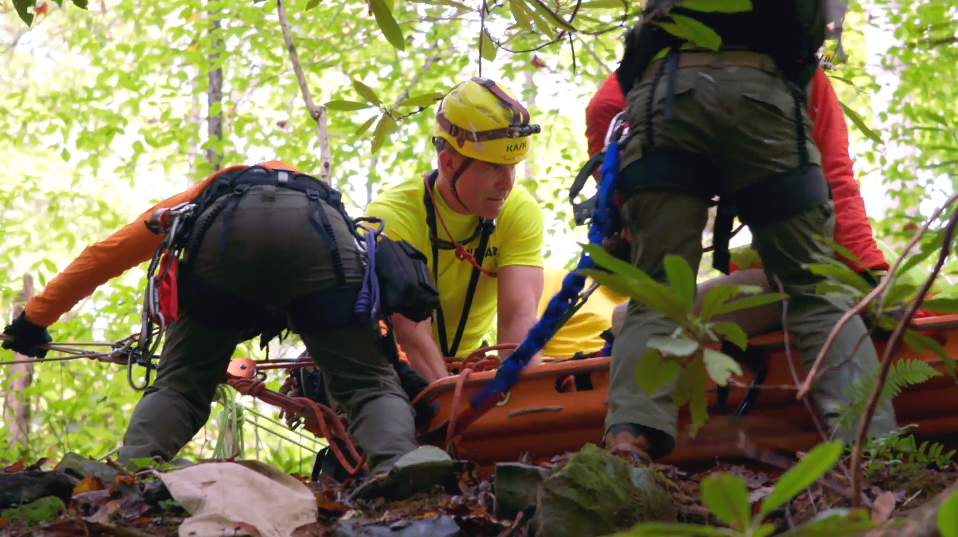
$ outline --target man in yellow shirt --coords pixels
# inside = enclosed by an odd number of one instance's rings
[[[440,307],[432,322],[415,323],[396,314],[392,320],[397,342],[402,346],[413,368],[429,383],[448,376],[445,357],[464,357],[479,347],[498,313],[497,333],[498,343],[520,343],[537,319],[537,309],[543,286],[543,265],[544,215],[531,194],[522,188],[515,188],[515,166],[526,158],[531,147],[531,135],[540,132],[540,126],[530,123],[529,113],[511,94],[488,79],[473,78],[454,87],[440,104],[433,130],[433,142],[438,158],[438,167],[423,178],[410,179],[381,193],[366,209],[366,216],[382,218],[386,235],[395,240],[405,240],[424,254],[440,295]]]

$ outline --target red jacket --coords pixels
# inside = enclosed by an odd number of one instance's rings
[[[853,173],[853,167],[848,152],[848,133],[843,112],[832,85],[820,67],[811,82],[809,115],[814,123],[812,138],[820,151],[823,171],[832,189],[836,212],[835,241],[846,248],[871,270],[888,270],[889,266],[875,243],[872,228],[866,216],[865,205]],[[590,101],[586,109],[586,133],[589,155],[593,155],[604,147],[604,139],[609,125],[613,117],[625,108],[626,102],[613,71]],[[858,264],[839,256],[841,260],[856,271],[862,270]]]

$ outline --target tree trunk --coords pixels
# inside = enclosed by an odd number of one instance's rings
[[[4,401],[3,420],[7,423],[9,436],[12,444],[19,444],[23,452],[22,457],[26,458],[28,454],[29,442],[29,426],[31,414],[30,402],[24,392],[32,384],[33,374],[33,363],[9,365],[8,374],[12,379]],[[23,279],[23,288],[16,300],[13,317],[18,316],[23,310],[24,304],[34,295],[33,278],[27,273]],[[16,352],[16,361],[29,358]]]
[[[212,45],[212,51],[209,58],[210,68],[209,74],[208,105],[208,138],[210,146],[207,150],[207,159],[213,170],[218,170],[222,166],[223,154],[216,152],[216,145],[223,140],[223,112],[222,108],[223,92],[222,88],[223,82],[223,74],[222,67],[217,65],[223,45],[223,41],[221,37],[222,30],[220,13],[210,10],[209,15],[211,23],[210,35],[214,37]]]

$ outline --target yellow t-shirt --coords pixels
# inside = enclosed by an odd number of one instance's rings
[[[543,349],[544,360],[570,358],[580,351],[591,353],[601,350],[605,344],[605,340],[601,338],[600,334],[611,327],[613,310],[616,305],[627,301],[628,297],[623,296],[604,286],[600,286],[590,296],[585,303],[558,331]],[[540,318],[553,296],[560,291],[563,279],[569,272],[562,269],[546,267],[544,271],[544,289],[540,302],[538,312]],[[593,283],[588,279],[583,291]]]
[[[490,236],[482,267],[492,271],[511,265],[543,267],[544,214],[530,193],[522,187],[515,187],[505,200],[493,232]],[[433,274],[433,257],[424,202],[425,187],[423,177],[419,176],[381,192],[367,207],[365,215],[384,220],[384,232],[393,240],[405,240],[424,254],[427,259],[430,274]],[[463,308],[473,267],[470,262],[456,258],[453,250],[439,250],[438,288],[445,327],[447,346],[453,344]],[[497,309],[497,281],[481,272],[466,325],[456,355],[462,358],[479,347],[483,336],[492,328]],[[439,193],[434,191],[439,210],[437,218],[437,235],[440,239],[450,240],[439,220],[440,215],[456,242],[468,239],[475,231],[479,221],[478,216],[457,214],[447,206]],[[463,246],[475,256],[480,237]],[[439,347],[439,326],[437,313],[433,327],[433,339]]]

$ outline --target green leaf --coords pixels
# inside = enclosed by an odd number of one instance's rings
[[[823,512],[801,525],[781,534],[780,537],[850,537],[858,535],[863,531],[876,527],[875,523],[871,520],[871,516],[867,509],[860,509],[852,510],[841,508],[834,508]]]
[[[370,108],[372,105],[369,103],[362,103],[353,101],[341,100],[333,100],[323,104],[327,109],[337,111],[356,111]]]
[[[843,102],[839,101],[842,108],[845,114],[866,137],[872,140],[878,145],[882,145],[883,143],[880,136],[870,128],[868,127],[860,116]]]
[[[897,274],[905,274],[913,268],[925,260],[933,253],[939,250],[943,246],[944,234],[940,231],[933,231],[928,234],[932,236],[927,242],[923,242],[918,252],[903,262],[896,271]]]
[[[751,517],[748,492],[744,482],[739,478],[724,472],[709,475],[700,482],[700,496],[705,505],[722,521],[733,529],[744,530]]]
[[[403,51],[405,46],[405,39],[400,28],[388,6],[386,5],[384,0],[370,0],[372,9],[377,25],[390,44],[398,50]]]
[[[423,107],[431,105],[436,101],[442,98],[444,94],[440,92],[430,92],[432,93],[423,94],[413,97],[411,97],[397,104],[395,108],[412,107]]]
[[[690,437],[694,438],[700,428],[704,425],[708,418],[707,405],[706,382],[706,369],[703,359],[697,357],[684,369],[690,372],[688,387],[690,391],[689,396],[689,408],[691,421],[689,432]]]
[[[939,296],[927,299],[922,302],[921,309],[937,313],[958,313],[958,297]]]
[[[381,116],[377,115],[371,117],[367,120],[356,130],[354,134],[358,136],[363,134],[370,128],[374,121]]]
[[[309,0],[305,8],[306,11],[310,10],[316,7],[320,4],[321,0]]]
[[[703,322],[708,322],[715,314],[716,309],[733,297],[739,294],[756,294],[760,293],[764,290],[759,286],[718,285],[708,290],[703,298],[700,316]]]
[[[495,60],[497,53],[497,48],[488,32],[487,28],[483,28],[480,34],[479,42],[480,50],[480,54],[482,58],[491,61]]]
[[[381,101],[372,89],[360,81],[353,79],[352,82],[354,89],[368,102],[378,106],[382,105]]]
[[[381,148],[390,134],[398,130],[398,126],[393,118],[387,115],[383,114],[378,122],[374,131],[374,136],[371,150],[372,154],[376,154]]]
[[[591,269],[586,269],[577,271],[582,274],[622,295],[627,296],[672,320],[682,325],[688,324],[688,313],[681,301],[666,287],[653,281],[654,285],[636,283],[619,274],[613,274],[603,271]]]
[[[891,288],[886,290],[886,295],[882,303],[882,308],[888,308],[903,302],[909,301],[914,299],[919,286],[911,283],[904,282],[900,283],[896,281],[892,284]]]
[[[720,335],[743,350],[747,349],[748,341],[748,337],[744,330],[737,324],[733,322],[714,323],[709,328],[718,335]]]
[[[51,273],[56,274],[57,270],[56,264],[51,260],[46,258],[42,260],[43,267]]]
[[[943,502],[939,508],[937,516],[937,524],[938,530],[942,537],[958,537],[958,492],[953,492],[950,497]]]
[[[795,465],[779,479],[773,490],[762,502],[757,518],[760,520],[804,490],[832,468],[844,450],[844,444],[840,439],[820,444],[811,449],[802,460]]]
[[[731,357],[721,352],[708,348],[704,348],[703,357],[709,376],[719,385],[724,387],[727,383],[729,378],[733,373],[737,375],[742,375],[742,370],[740,365]]]
[[[931,352],[942,358],[945,367],[948,374],[958,382],[958,375],[956,375],[956,366],[955,359],[948,355],[944,348],[937,341],[930,337],[910,329],[906,329],[903,335],[903,340],[909,347],[918,352]]]
[[[29,26],[31,26],[35,15],[29,11],[29,8],[35,7],[36,0],[13,0],[13,3],[16,10],[21,19]]]
[[[825,244],[830,248],[834,250],[843,257],[844,257],[854,262],[859,265],[864,266],[860,259],[849,250],[836,242],[821,235],[815,234],[814,238]],[[833,259],[829,259],[830,261],[834,261],[841,263],[840,261]]]
[[[572,33],[578,32],[574,26],[552,11],[541,2],[541,0],[529,0],[529,3],[536,12],[546,20],[565,31]]]
[[[531,30],[532,24],[531,15],[527,6],[524,0],[509,0],[510,11],[511,11],[517,24],[524,29]]]
[[[664,263],[667,276],[673,291],[690,309],[693,305],[695,300],[696,286],[696,279],[691,268],[685,260],[679,256],[670,254],[665,256]]]
[[[751,0],[683,0],[676,6],[685,9],[703,12],[716,12],[729,13],[745,12],[753,10]]]
[[[580,10],[595,9],[617,9],[626,7],[628,5],[622,0],[592,0],[587,2],[583,2],[580,6]]]
[[[716,308],[715,315],[723,314],[764,305],[777,302],[789,296],[783,293],[768,293],[762,295],[747,297],[724,304]]]
[[[74,5],[82,9],[87,9],[88,5],[88,0],[73,0]]]
[[[672,13],[671,17],[675,24],[665,22],[657,24],[678,37],[683,38],[697,45],[717,51],[721,44],[721,37],[713,30],[706,25],[697,20],[684,16]]]
[[[683,337],[676,337],[652,336],[647,343],[648,348],[656,349],[667,355],[682,357],[686,357],[692,355],[699,347],[699,342]]]
[[[665,386],[679,375],[682,369],[680,364],[673,360],[663,360],[661,354],[658,350],[650,348],[643,353],[636,368],[635,375],[636,381],[640,388],[647,394],[651,396],[655,391]]]
[[[814,274],[831,278],[842,283],[853,287],[866,294],[873,290],[872,286],[860,275],[847,266],[842,266],[819,264],[811,264],[804,267]]]

